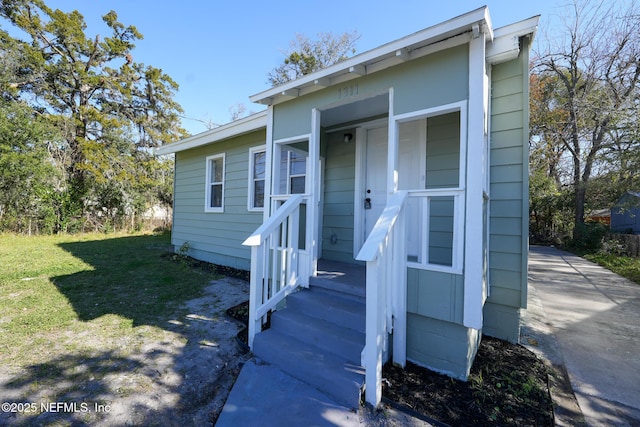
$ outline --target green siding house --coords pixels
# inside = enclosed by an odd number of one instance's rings
[[[527,301],[528,171],[528,81],[529,50],[536,31],[538,16],[494,30],[486,6],[387,44],[301,78],[250,97],[251,101],[267,106],[265,111],[160,148],[159,154],[175,153],[175,193],[172,242],[176,249],[188,242],[189,254],[198,259],[251,271],[249,342],[255,354],[277,365],[277,353],[287,353],[282,369],[293,369],[312,345],[341,357],[342,338],[354,335],[356,351],[347,362],[363,370],[356,388],[374,406],[380,402],[381,365],[389,360],[402,366],[408,361],[466,380],[483,334],[517,342],[519,334],[519,316]],[[350,329],[328,338],[316,337],[302,351],[282,340],[311,340],[307,322],[318,330],[323,322]],[[285,312],[293,313],[303,297],[322,305],[314,318],[312,307],[284,322]],[[339,310],[348,306],[350,314],[361,309],[363,319],[350,326]],[[300,366],[301,371],[323,370],[317,359]],[[271,329],[263,330],[267,316],[271,316]],[[299,338],[285,328],[301,331]]]

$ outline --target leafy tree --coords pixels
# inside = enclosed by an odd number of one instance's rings
[[[357,32],[343,34],[337,37],[330,33],[319,33],[316,40],[312,40],[302,34],[296,34],[295,39],[290,44],[289,50],[284,52],[285,56],[284,63],[268,73],[268,83],[274,86],[280,85],[329,66],[346,59],[356,51],[355,44],[360,37]]]
[[[625,10],[620,2],[595,2],[587,0],[583,2],[576,0],[571,7],[571,16],[565,23],[564,28],[556,29],[558,37],[549,41],[534,60],[534,70],[541,84],[543,95],[548,111],[539,117],[544,126],[537,124],[535,138],[545,142],[551,162],[554,152],[558,157],[558,163],[565,154],[569,161],[568,182],[573,189],[574,238],[578,238],[584,222],[586,200],[591,178],[602,173],[605,160],[604,153],[611,150],[620,139],[615,135],[634,127],[637,122],[640,73],[640,14],[634,1]]]
[[[51,152],[55,160],[64,165],[67,179],[66,209],[69,215],[88,213],[96,206],[109,207],[117,198],[112,197],[116,187],[121,199],[135,199],[134,192],[140,188],[140,171],[136,170],[138,160],[150,161],[150,149],[187,135],[179,126],[179,114],[183,109],[172,99],[178,85],[160,69],[135,62],[132,55],[135,43],[143,37],[134,26],[126,26],[118,21],[117,12],[111,11],[102,17],[110,33],[107,37],[85,35],[86,26],[83,16],[77,11],[67,13],[47,7],[42,0],[4,0],[0,6],[0,16],[20,30],[18,37],[13,37],[6,31],[0,28],[0,51],[13,53],[15,64],[12,81],[5,82],[1,91],[5,96],[27,101],[35,108],[47,114],[62,134],[63,142],[52,147]],[[111,188],[105,194],[104,186]]]
[[[56,221],[57,189],[61,183],[61,173],[50,160],[48,145],[58,137],[56,130],[40,115],[27,105],[17,102],[0,101],[0,227],[29,233],[39,231],[52,231]]]

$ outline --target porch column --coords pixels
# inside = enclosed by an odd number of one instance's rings
[[[312,110],[311,125],[311,134],[309,140],[309,176],[306,185],[306,191],[309,195],[307,207],[306,240],[306,248],[309,255],[309,272],[311,276],[317,275],[318,243],[318,229],[317,224],[320,195],[318,193],[318,182],[320,178],[320,172],[319,168],[320,160],[320,124],[321,114],[319,110],[315,108]]]
[[[398,189],[398,149],[399,133],[397,123],[394,116],[394,92],[393,88],[389,88],[388,123],[388,134],[387,179],[387,193],[390,194],[395,193]]]
[[[464,270],[464,299],[463,322],[464,326],[475,329],[482,329],[483,321],[483,305],[486,297],[483,284],[483,203],[484,175],[489,165],[485,165],[484,144],[487,129],[485,124],[488,112],[485,100],[488,93],[488,82],[486,76],[485,43],[486,30],[483,26],[476,24],[473,29],[473,36],[469,48],[469,89],[466,176],[465,182],[466,194]]]
[[[273,106],[269,106],[267,109],[266,124],[266,137],[265,166],[265,175],[264,196],[263,219],[263,223],[267,221],[271,214],[271,210],[272,178],[272,170],[278,167],[273,163],[273,150],[274,146],[273,139]]]

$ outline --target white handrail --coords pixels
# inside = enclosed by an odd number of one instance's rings
[[[293,195],[275,211],[273,215],[242,243],[251,247],[251,263],[248,344],[252,348],[255,335],[261,332],[263,324],[269,311],[273,310],[285,297],[298,287],[300,283],[298,274],[299,246],[300,207],[305,199],[304,195]]]
[[[373,228],[358,254],[355,260],[366,261],[372,261],[377,256],[384,241],[397,220],[400,211],[403,207],[407,196],[407,191],[398,191],[390,196],[384,209]]]
[[[265,222],[250,236],[243,242],[243,245],[248,246],[257,246],[276,230],[277,227],[300,205],[303,200],[303,196],[298,194],[288,198],[288,200],[279,208],[275,212],[269,219]]]
[[[388,334],[393,330],[393,361],[404,367],[406,361],[406,239],[405,206],[408,195],[407,191],[398,191],[388,198],[387,204],[356,258],[361,261],[366,261],[366,340],[361,362],[365,368],[366,401],[375,407],[379,405],[382,395],[382,370],[383,354],[386,349]]]

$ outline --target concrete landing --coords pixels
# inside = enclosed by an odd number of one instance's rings
[[[244,366],[215,425],[221,427],[253,426],[270,427],[296,427],[300,426],[311,427],[370,427],[434,427],[430,423],[389,407],[377,413],[361,408],[358,413],[336,403],[330,398],[316,389],[284,373],[278,368],[251,359]]]
[[[228,427],[259,425],[264,427],[299,426],[360,426],[358,414],[336,403],[319,391],[284,373],[279,369],[267,364],[259,364],[252,358],[243,368],[216,423],[217,427]]]

